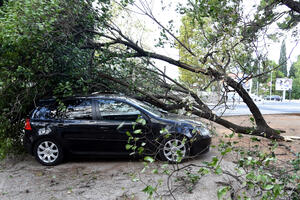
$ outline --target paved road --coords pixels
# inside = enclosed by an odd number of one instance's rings
[[[263,114],[272,114],[291,113],[300,113],[300,102],[288,102],[290,101],[280,102],[265,101],[263,102],[256,102],[257,105],[262,113]],[[244,102],[239,104],[237,104],[231,105],[233,104],[228,104],[228,108],[226,110],[223,106],[216,109],[215,108],[216,113],[220,115],[224,112],[225,117],[226,116],[235,115],[245,115],[250,114],[250,111]]]

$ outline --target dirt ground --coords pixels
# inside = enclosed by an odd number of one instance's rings
[[[60,200],[86,199],[93,200],[99,199],[108,200],[147,199],[147,196],[141,191],[149,184],[153,184],[159,180],[163,182],[157,191],[162,194],[167,194],[167,176],[157,175],[152,173],[152,169],[160,166],[161,162],[156,162],[149,167],[144,173],[140,173],[144,167],[143,162],[137,160],[119,159],[70,159],[66,162],[60,165],[53,167],[46,167],[39,164],[30,156],[25,155],[12,158],[8,158],[0,162],[0,200],[29,200],[33,199]],[[183,187],[179,187],[174,193],[177,199],[195,199],[204,200],[208,199],[212,200],[217,199],[216,189],[219,185],[218,184],[224,177],[213,175],[209,175],[201,179],[195,186],[192,192],[188,192],[187,188]],[[266,115],[265,118],[271,127],[281,129],[287,131],[282,135],[296,136],[300,136],[300,115]],[[291,152],[300,152],[300,140],[296,140],[292,142],[280,142],[278,154],[284,159],[288,159],[292,156]],[[215,149],[211,149],[211,151],[200,156],[183,164],[184,165],[194,164],[199,165],[204,161],[208,161],[218,153]],[[217,135],[213,137],[213,144],[218,144],[218,141],[226,134],[231,134],[229,130],[217,125],[216,128]],[[226,119],[243,125],[250,124],[249,116],[233,116]],[[234,166],[229,157],[223,161],[224,168],[232,169]],[[248,146],[252,145],[250,138],[246,135],[240,145]],[[267,148],[270,141],[266,139],[261,139],[260,144],[263,148]],[[180,185],[180,182],[176,182],[171,186],[176,188],[176,184]],[[173,199],[166,195],[162,199]],[[159,171],[166,170],[159,167]]]
[[[275,129],[281,130],[285,131],[285,133],[281,133],[282,136],[295,136],[300,137],[300,114],[278,114],[276,115],[264,115],[264,117],[269,126]],[[251,123],[250,116],[231,116],[227,117],[224,117],[228,120],[234,123],[246,126],[251,126]],[[286,150],[290,148],[290,150],[294,153],[300,152],[300,140],[293,140],[293,142],[280,142],[280,147]],[[214,125],[216,128],[218,136],[214,138],[216,142],[222,135],[231,133],[231,131],[219,125],[215,124]],[[246,136],[242,142],[246,144],[249,143],[249,137]],[[269,143],[269,140],[262,138],[261,140],[262,144]],[[289,152],[285,152],[287,154],[289,154]],[[284,150],[283,150],[282,155],[283,153],[284,155]]]

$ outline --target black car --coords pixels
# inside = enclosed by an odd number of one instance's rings
[[[23,139],[24,145],[28,152],[33,155],[42,165],[55,165],[61,162],[67,153],[82,155],[104,155],[108,156],[119,155],[124,155],[141,153],[144,155],[158,155],[160,159],[172,162],[176,162],[186,158],[209,150],[211,139],[209,131],[201,122],[196,121],[186,118],[182,118],[177,115],[171,114],[150,105],[129,97],[118,95],[100,95],[102,96],[76,97],[59,101],[50,99],[42,101],[34,110],[26,120],[25,125],[25,134]]]

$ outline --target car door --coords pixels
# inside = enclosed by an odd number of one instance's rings
[[[136,120],[139,118],[148,118],[140,110],[133,106],[125,102],[119,100],[111,99],[98,99],[96,102],[96,112],[98,113],[99,119],[97,124],[97,128],[102,138],[102,144],[105,148],[105,151],[113,153],[122,153],[129,154],[125,147],[128,142],[129,134],[139,138],[144,137],[149,130],[148,125],[142,126],[140,123],[136,124]],[[139,129],[140,131],[135,131]],[[136,134],[133,133],[136,132]]]
[[[97,122],[96,117],[95,107],[93,106],[94,102],[90,99],[76,99],[72,100],[64,101],[65,111],[63,123],[57,125],[61,133],[61,136],[67,148],[73,153],[80,153],[93,152],[102,151],[99,148],[99,141],[96,141],[102,139],[98,137],[96,126]]]

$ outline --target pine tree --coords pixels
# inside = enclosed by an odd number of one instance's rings
[[[298,67],[300,64],[300,55],[298,55],[297,61],[292,64],[290,69],[289,72],[289,77],[292,78],[296,78],[296,73],[299,67]]]
[[[285,75],[283,76],[287,77],[287,64],[286,49],[285,40],[283,40],[281,46],[280,53],[279,64],[278,62],[279,66],[279,71],[280,71]]]

